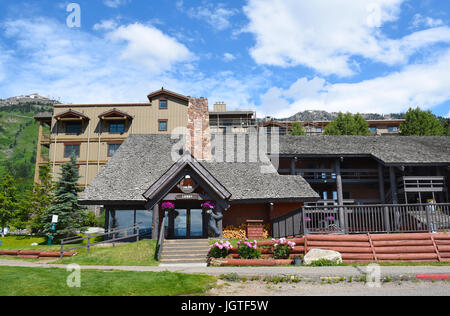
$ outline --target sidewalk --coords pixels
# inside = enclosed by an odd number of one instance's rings
[[[324,267],[259,267],[206,267],[203,265],[193,264],[187,265],[143,266],[90,266],[86,265],[80,266],[82,270],[115,270],[145,272],[158,272],[165,271],[185,273],[198,273],[219,276],[223,274],[237,273],[240,276],[276,276],[297,276],[302,278],[314,280],[326,277],[343,277],[347,278],[352,277],[356,278],[363,277],[367,271],[365,266],[360,266],[356,267],[350,266]],[[381,278],[388,277],[394,280],[403,280],[416,279],[417,275],[450,275],[450,266],[381,266]],[[11,260],[0,260],[0,266],[47,268],[61,268],[65,269],[68,265],[56,264],[50,264]]]

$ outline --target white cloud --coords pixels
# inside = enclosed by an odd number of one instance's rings
[[[386,76],[364,81],[357,83],[329,83],[325,79],[317,77],[310,80],[303,78],[299,79],[287,89],[271,88],[261,97],[263,104],[260,109],[266,114],[281,117],[287,117],[304,110],[349,111],[355,113],[390,113],[403,111],[411,107],[419,106],[423,108],[430,108],[450,100],[450,90],[447,85],[450,80],[450,50],[439,56],[435,56],[425,63],[405,66],[401,71],[395,72]]]
[[[174,65],[185,62],[189,58],[193,58],[191,53],[185,46],[153,27],[137,24],[122,26],[112,31],[95,35],[81,30],[68,28],[64,24],[44,18],[11,20],[0,25],[0,29],[9,40],[11,49],[14,53],[8,63],[8,81],[2,82],[2,92],[10,96],[38,91],[40,94],[60,97],[67,102],[126,102],[140,100],[145,102],[145,95],[153,88],[160,88],[173,73]]]
[[[413,19],[412,24],[413,27],[415,28],[419,28],[423,26],[428,27],[436,27],[441,26],[445,23],[440,19],[434,19],[430,17],[425,17],[420,14],[416,14]]]
[[[211,104],[216,101],[224,101],[232,107],[249,106],[251,98],[261,87],[268,85],[263,77],[243,74],[238,76],[231,72],[215,72],[209,76],[198,70],[195,63],[185,63],[187,57],[192,58],[192,54],[177,41],[153,27],[136,24],[119,27],[112,31],[91,34],[81,29],[71,29],[56,21],[42,18],[29,20],[23,19],[9,21],[0,25],[0,39],[6,34],[10,49],[15,53],[6,61],[8,66],[4,75],[8,79],[1,83],[1,95],[6,97],[37,92],[65,102],[74,103],[99,103],[146,102],[146,95],[162,86],[185,95],[202,96],[209,98]],[[159,45],[158,49],[152,48]]]
[[[152,26],[147,26],[137,23],[125,26],[121,26],[107,35],[112,41],[125,41],[127,44],[121,55],[122,58],[136,63],[145,65],[153,72],[168,71],[176,63],[189,61],[193,59],[193,54],[182,44],[175,39],[163,33],[158,29]]]
[[[118,23],[114,20],[110,19],[111,20],[102,20],[98,23],[97,23],[93,26],[93,30],[99,31],[100,30],[108,30],[106,31],[112,30],[118,27]]]
[[[205,2],[200,6],[196,7],[192,7],[187,10],[184,9],[184,4],[181,0],[176,3],[177,9],[182,12],[186,12],[189,17],[194,19],[198,19],[204,21],[208,24],[215,29],[219,30],[223,30],[228,28],[231,26],[230,19],[239,12],[235,9],[227,9],[223,3],[211,4],[213,3]]]
[[[232,54],[227,52],[225,53],[224,53],[223,57],[224,61],[228,62],[231,61],[235,60],[237,58]]]
[[[251,56],[259,64],[287,67],[301,65],[309,67],[324,75],[336,74],[340,76],[349,76],[355,74],[357,68],[352,57],[358,56],[390,65],[402,65],[408,62],[410,56],[419,49],[438,42],[450,42],[450,29],[446,27],[434,28],[411,34],[403,38],[397,39],[389,39],[382,31],[380,27],[389,22],[396,21],[399,17],[401,5],[405,0],[324,0],[308,1],[286,0],[250,0],[244,8],[244,12],[250,21],[246,30],[256,36],[256,44],[250,51]]]
[[[130,0],[104,0],[103,3],[107,6],[113,8],[118,8],[118,7],[126,4],[132,1]]]

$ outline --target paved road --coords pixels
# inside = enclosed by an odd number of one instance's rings
[[[294,284],[292,283],[284,283],[272,284],[259,281],[235,282],[227,282],[219,281],[219,285],[208,292],[207,295],[214,296],[311,296],[450,296],[450,282],[421,282],[413,281],[384,283],[377,287],[370,287],[366,284],[361,282],[355,282],[351,283],[345,282],[333,283],[335,284],[303,282]]]
[[[91,266],[85,265],[80,268],[82,269],[109,270],[136,271],[152,271],[154,272],[167,271],[187,273],[202,273],[219,276],[223,274],[236,273],[242,276],[256,276],[279,275],[288,276],[295,275],[303,278],[316,279],[323,277],[362,277],[367,271],[365,266],[356,267],[350,266],[326,267],[207,267],[204,265],[192,264],[190,265],[176,265],[154,266],[149,267],[143,266]],[[417,274],[450,274],[450,266],[380,266],[381,279],[388,276],[392,279],[414,279]],[[68,265],[38,263],[26,261],[21,261],[0,259],[0,266],[36,267],[43,268],[66,268]]]

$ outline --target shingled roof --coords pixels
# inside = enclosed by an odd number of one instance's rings
[[[281,155],[310,156],[369,156],[374,158],[387,165],[412,165],[419,164],[450,165],[450,137],[417,137],[395,136],[383,136],[379,137],[369,136],[291,136],[280,136],[280,143],[279,150]]]
[[[131,135],[127,139],[82,194],[79,200],[86,204],[124,204],[132,202],[141,203],[146,201],[143,195],[163,174],[169,170],[177,159],[171,156],[180,154],[180,149],[184,148],[184,143],[176,139],[171,139],[171,135],[162,135],[148,134],[146,135]],[[230,201],[249,201],[262,200],[266,202],[277,201],[309,201],[316,200],[320,197],[301,176],[280,176],[272,166],[261,162],[208,162],[202,161],[200,162],[231,194]],[[261,173],[262,168],[273,172]]]

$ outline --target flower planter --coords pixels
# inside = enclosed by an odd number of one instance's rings
[[[254,259],[214,259],[216,260],[211,260],[211,264],[213,265],[224,266],[269,266],[284,265],[288,265],[292,264],[293,260],[289,259],[280,260]]]

